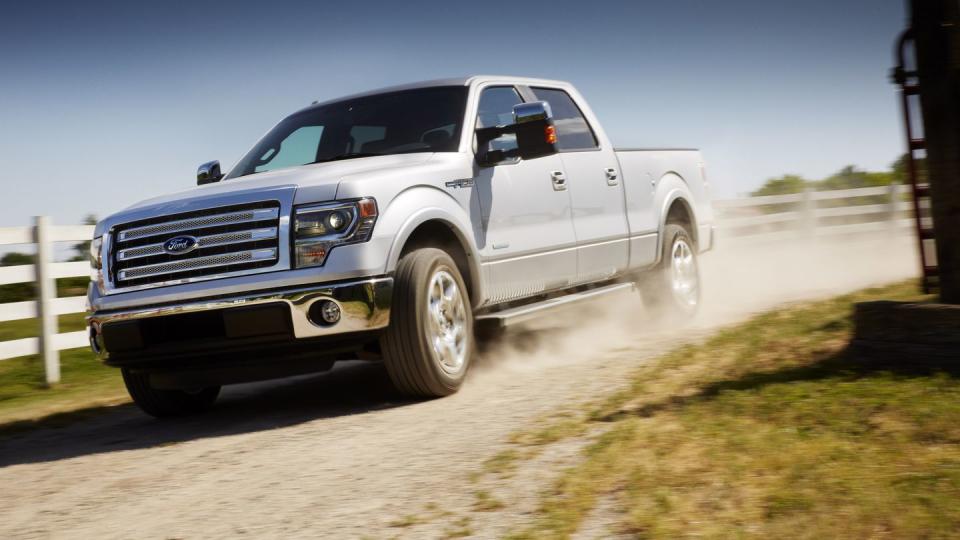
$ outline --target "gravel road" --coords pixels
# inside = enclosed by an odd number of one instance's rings
[[[542,322],[541,328],[512,335],[509,344],[484,354],[461,393],[448,398],[423,402],[402,401],[391,391],[384,371],[378,364],[348,362],[325,374],[228,388],[215,411],[199,418],[161,422],[147,418],[130,405],[111,407],[71,426],[40,429],[0,439],[0,538],[115,538],[328,537],[334,538],[443,537],[461,533],[483,538],[496,537],[524,521],[539,490],[548,485],[560,466],[577,456],[578,440],[557,447],[523,466],[501,493],[508,506],[494,513],[473,511],[476,486],[470,479],[485,460],[506,446],[509,433],[529,427],[551,412],[581,403],[623,385],[631,369],[673,346],[778,303],[826,295],[912,276],[915,272],[911,238],[854,238],[787,249],[774,245],[733,248],[704,257],[706,312],[688,328],[661,328],[645,317],[638,298],[630,295]]]

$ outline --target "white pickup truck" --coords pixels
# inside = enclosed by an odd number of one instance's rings
[[[714,228],[708,186],[699,152],[688,149],[615,149],[583,97],[567,82],[512,77],[478,76],[406,85],[313,104],[279,122],[224,176],[217,161],[199,167],[196,188],[136,204],[99,222],[92,245],[89,328],[91,346],[108,365],[119,367],[132,398],[145,412],[157,416],[190,414],[212,406],[222,385],[328,369],[337,360],[362,358],[382,361],[399,392],[430,398],[458,390],[474,358],[476,330],[502,327],[556,307],[637,286],[647,307],[668,315],[692,315],[699,302],[698,254],[714,246]]]

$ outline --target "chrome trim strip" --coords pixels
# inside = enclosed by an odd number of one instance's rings
[[[139,279],[161,275],[212,268],[231,265],[270,260],[276,259],[278,255],[278,248],[266,248],[256,250],[240,251],[182,260],[122,269],[117,272],[118,280],[128,280]]]
[[[280,214],[280,208],[263,208],[261,209],[243,210],[232,212],[199,216],[192,218],[164,222],[122,230],[118,237],[118,242],[122,242],[135,239],[165,234],[172,234],[188,230],[207,228],[211,227],[277,219]]]
[[[539,316],[554,309],[562,307],[578,301],[594,299],[608,294],[635,289],[635,283],[617,283],[577,293],[573,293],[539,302],[475,316],[475,321],[495,321],[502,327],[524,322]]]
[[[189,313],[280,302],[289,305],[295,338],[308,338],[385,328],[389,324],[394,280],[390,276],[335,284],[320,284],[308,287],[259,292],[242,295],[118,311],[94,313],[86,318],[89,327],[99,337],[102,326],[110,323]],[[332,326],[320,326],[312,323],[307,316],[311,305],[320,300],[332,300],[341,307],[342,319]],[[108,357],[109,352],[101,349],[100,358]]]
[[[255,229],[197,237],[197,249],[235,244],[277,238],[279,229],[275,227]],[[151,244],[124,249],[117,252],[117,261],[122,262],[166,253],[163,248],[165,242]]]

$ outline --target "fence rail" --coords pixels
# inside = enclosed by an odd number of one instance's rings
[[[914,207],[907,196],[910,192],[909,186],[893,185],[885,186],[826,191],[806,191],[794,194],[751,197],[717,201],[713,204],[720,234],[736,240],[768,240],[791,239],[806,236],[820,236],[901,230],[905,231],[914,226],[914,221],[910,218]]]
[[[91,240],[94,232],[94,226],[53,226],[47,217],[36,217],[33,227],[0,228],[0,246],[31,244],[35,246],[35,264],[0,267],[0,285],[32,282],[36,284],[36,300],[0,304],[0,321],[10,321],[37,318],[39,337],[24,338],[0,342],[0,361],[21,356],[39,354],[43,357],[47,384],[57,383],[60,379],[59,350],[87,346],[87,331],[58,333],[57,315],[85,312],[85,297],[79,296],[58,298],[55,279],[62,278],[89,276],[90,269],[88,261],[72,262],[53,262],[53,244],[57,242],[75,242]]]

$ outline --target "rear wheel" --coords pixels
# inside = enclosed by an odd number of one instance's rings
[[[127,368],[122,368],[122,376],[127,389],[134,402],[145,412],[150,415],[158,418],[196,414],[210,409],[218,397],[220,390],[220,386],[201,388],[193,390],[158,389],[151,386],[148,373],[133,371]]]
[[[671,223],[665,226],[661,260],[657,267],[641,279],[640,287],[645,305],[655,316],[684,319],[694,316],[699,308],[701,291],[699,269],[695,246],[690,234],[682,225]]]
[[[421,397],[439,397],[455,393],[463,382],[474,353],[473,317],[465,284],[454,262],[444,251],[433,248],[424,248],[410,252],[402,257],[397,267],[390,324],[381,340],[385,366],[395,387],[404,394]]]

